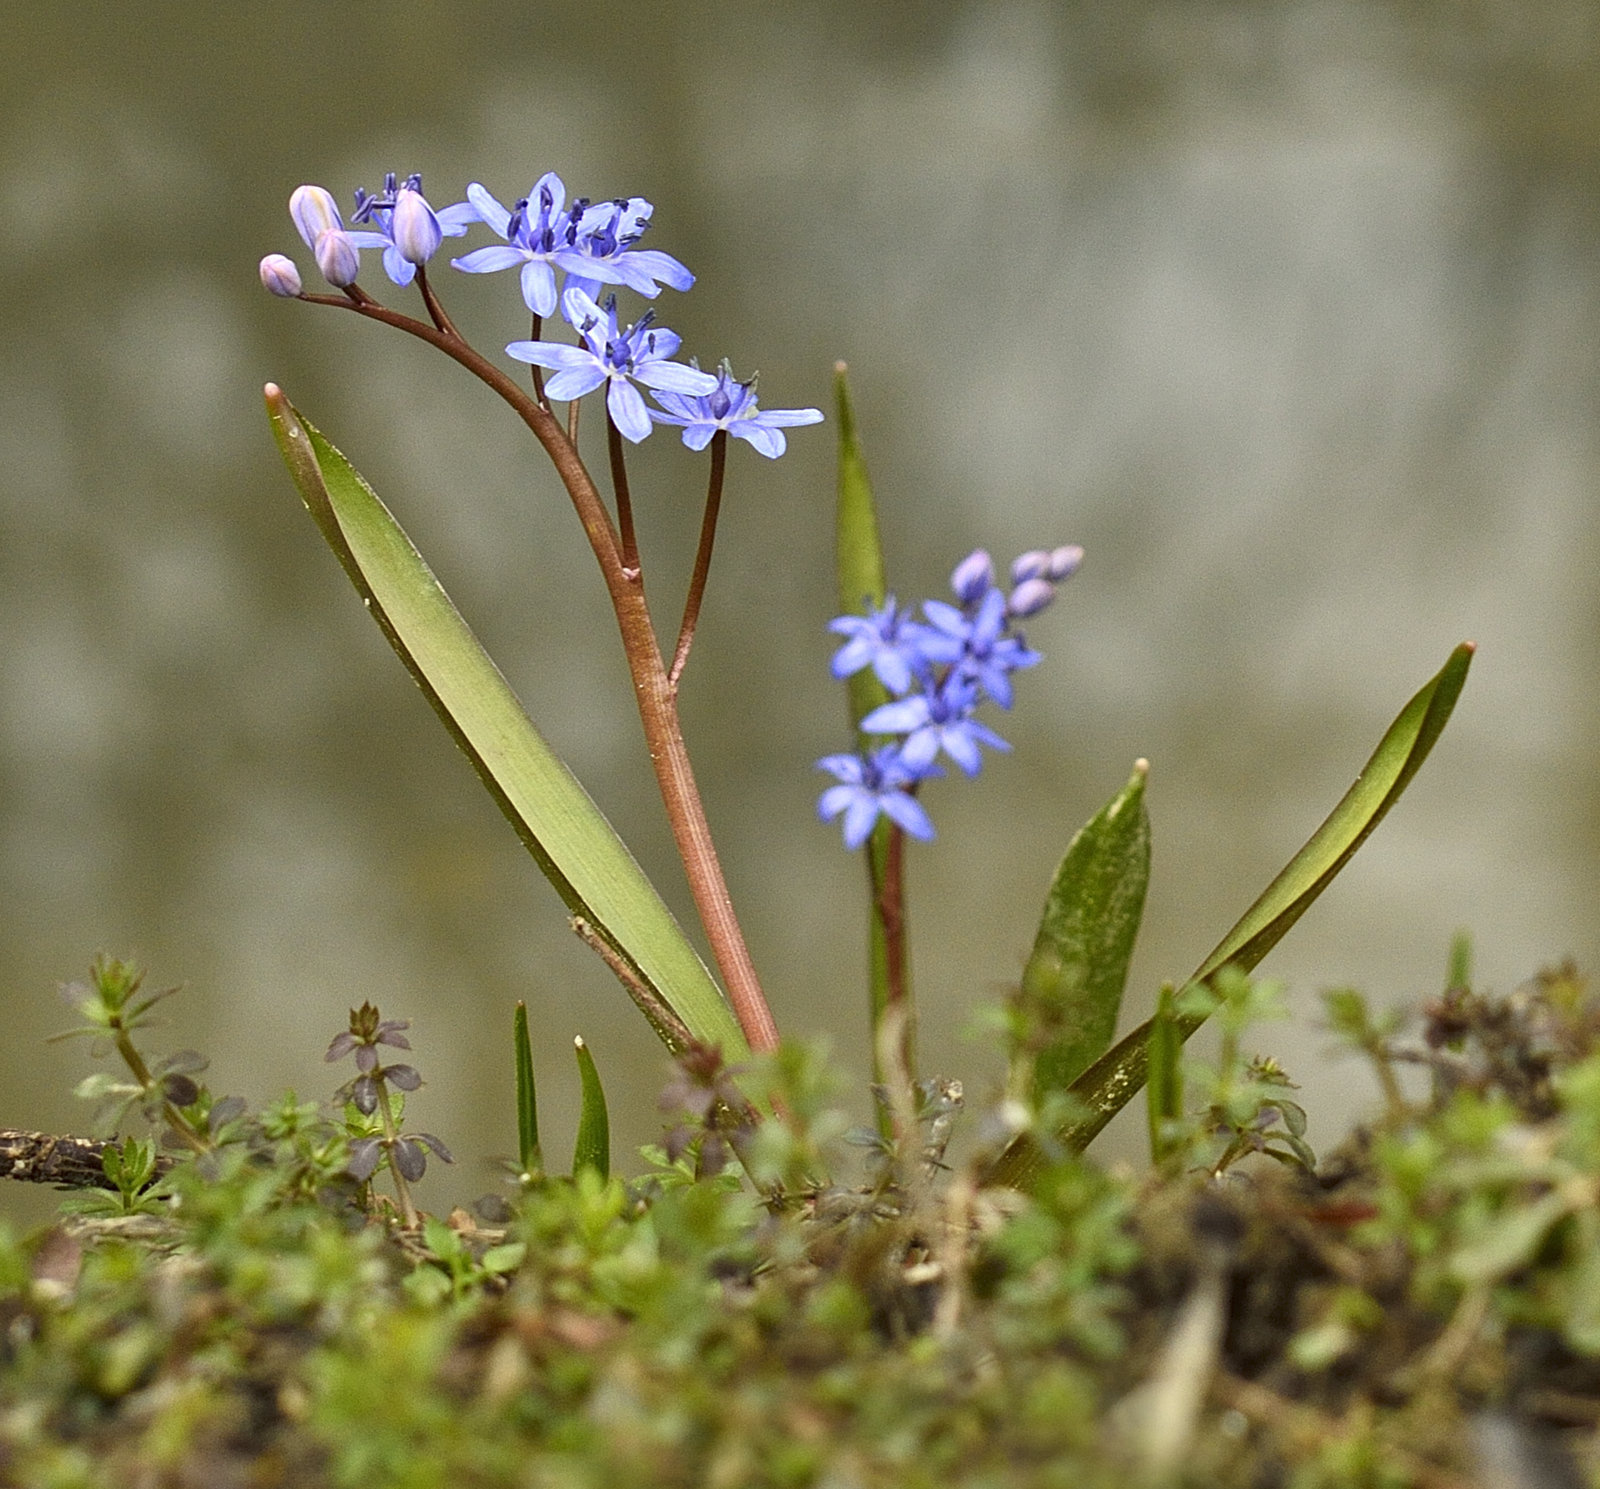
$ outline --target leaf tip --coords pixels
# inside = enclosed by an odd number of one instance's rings
[[[842,360],[837,360],[833,365],[833,370],[836,376],[841,377],[845,376],[848,370],[848,365],[846,361]]]
[[[576,1051],[582,1051],[586,1049],[586,1044],[582,1036],[574,1036],[574,1047]]]
[[[1143,779],[1147,777],[1149,772],[1149,761],[1142,757],[1135,760],[1133,767],[1133,772],[1134,776]]]

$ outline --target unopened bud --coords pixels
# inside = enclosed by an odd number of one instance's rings
[[[1047,578],[1033,577],[1024,580],[1013,589],[1007,603],[1007,611],[1010,616],[1018,618],[1034,615],[1048,607],[1055,599],[1055,587]]]
[[[961,561],[951,573],[951,588],[964,605],[980,601],[993,585],[993,565],[991,557],[986,550],[978,549]]]
[[[261,281],[265,288],[275,295],[288,298],[298,297],[302,292],[302,282],[296,265],[286,256],[279,254],[269,254],[261,260],[259,268]]]
[[[1065,545],[1050,551],[1048,576],[1053,582],[1060,583],[1076,572],[1084,559],[1084,549],[1078,545]]]
[[[354,284],[359,272],[359,252],[347,233],[337,228],[324,231],[315,244],[315,254],[319,269],[330,284],[340,289]]]
[[[1013,562],[1010,571],[1013,584],[1020,584],[1027,580],[1047,575],[1050,561],[1050,554],[1043,550],[1030,550],[1018,556]]]
[[[315,251],[318,240],[325,231],[341,229],[343,225],[334,199],[330,193],[320,186],[302,185],[292,193],[289,204],[290,214],[304,242]]]
[[[391,224],[394,244],[403,258],[415,265],[425,264],[439,250],[443,234],[437,217],[421,193],[408,185],[401,188],[396,195]]]

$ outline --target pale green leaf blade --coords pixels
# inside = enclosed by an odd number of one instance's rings
[[[874,497],[861,449],[844,363],[835,366],[835,386],[839,432],[839,467],[836,518],[836,558],[840,614],[864,614],[868,607],[883,605],[888,587]],[[852,726],[889,698],[888,694],[869,667],[863,669],[848,680]]]
[[[561,898],[637,973],[638,985],[629,989],[668,1046],[681,1047],[687,1036],[722,1048],[731,1060],[743,1057],[748,1049],[733,1014],[694,948],[603,814],[534,727],[516,696],[397,522],[349,462],[294,410],[280,390],[268,385],[268,411],[280,449],[309,511],[381,628]]]
[[[1141,759],[1124,788],[1073,837],[1051,883],[1034,945],[1013,1003],[1016,1059],[1032,1060],[1032,1090],[1037,1105],[1051,1092],[1063,1091],[1112,1044],[1129,965],[1144,906],[1150,866],[1150,826],[1144,798],[1148,767]]]
[[[580,1073],[581,1091],[580,1119],[575,1144],[572,1173],[575,1178],[586,1168],[595,1170],[601,1179],[608,1179],[610,1170],[610,1145],[608,1111],[604,1092],[592,1055],[583,1039],[579,1037],[573,1041]]]
[[[862,453],[845,363],[835,365],[835,389],[839,435],[839,463],[836,517],[836,563],[840,614],[864,614],[868,608],[884,604],[887,592],[886,570],[874,496]],[[871,1028],[878,1029],[889,1006],[889,954],[885,929],[879,907],[886,874],[890,825],[886,819],[879,820],[865,846],[869,897],[868,993]],[[846,680],[850,725],[858,730],[861,719],[890,698],[888,692],[869,666]],[[874,1078],[882,1081],[874,1040]],[[880,1123],[887,1130],[888,1114],[880,1109]],[[865,748],[865,738],[858,738],[858,745]]]
[[[544,1169],[538,1128],[537,1095],[526,1004],[519,1000],[515,1007],[513,1033],[517,1115],[519,1164],[522,1174],[537,1175]]]

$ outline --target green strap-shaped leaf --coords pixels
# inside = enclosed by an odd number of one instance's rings
[[[1149,875],[1150,831],[1144,797],[1148,765],[1138,761],[1128,782],[1104,808],[1074,835],[1051,883],[1035,942],[1013,1004],[1019,1058],[1032,1060],[1032,1086],[1036,1103],[1052,1092],[1063,1091],[1112,1044],[1129,964],[1142,915]]]
[[[839,467],[836,518],[836,558],[840,614],[862,614],[866,606],[882,606],[887,594],[886,572],[873,493],[860,446],[845,364],[835,366],[835,386],[839,431]],[[848,680],[852,727],[890,697],[871,669],[864,668]]]
[[[861,614],[867,606],[882,606],[887,594],[886,571],[873,492],[862,453],[844,362],[835,365],[835,388],[839,433],[839,465],[836,516],[836,561],[840,614]],[[889,950],[878,903],[887,870],[887,854],[891,828],[887,819],[880,819],[865,845],[868,871],[869,905],[868,988],[871,1028],[879,1029],[889,1002]],[[856,729],[867,714],[889,700],[889,694],[869,666],[847,679],[850,724]],[[874,1039],[874,1079],[884,1080]],[[887,1133],[890,1124],[887,1111],[880,1109],[879,1122]]]
[[[1445,727],[1465,680],[1475,648],[1465,642],[1454,650],[1442,669],[1406,704],[1345,796],[1322,825],[1192,975],[1189,984],[1205,981],[1227,964],[1249,973],[1304,913],[1376,827],[1413,778]],[[1070,1091],[1087,1112],[1057,1135],[1063,1147],[1080,1152],[1145,1084],[1151,1023],[1147,1020],[1099,1059],[1075,1081]],[[1011,1144],[989,1173],[990,1182],[1024,1186],[1039,1169],[1044,1157],[1038,1145],[1024,1137]],[[1178,1014],[1173,1021],[1180,1037],[1186,1040],[1203,1021],[1203,1016]]]
[[[575,1178],[585,1169],[594,1169],[602,1180],[608,1178],[610,1171],[610,1145],[608,1112],[603,1088],[592,1056],[584,1040],[577,1036],[574,1046],[580,1074],[581,1090],[581,1107],[573,1160],[572,1173]]]
[[[515,1066],[519,1163],[522,1174],[537,1176],[542,1173],[543,1165],[538,1126],[537,1097],[526,1004],[519,1000],[514,1011],[514,1062]]]
[[[536,730],[510,687],[395,519],[342,454],[296,412],[279,389],[269,384],[266,399],[273,431],[302,498],[369,610],[565,904],[611,947],[638,979],[629,990],[669,1047],[682,1047],[684,1034],[722,1049],[730,1061],[745,1057],[749,1048],[712,977],[630,852],[581,785]]]

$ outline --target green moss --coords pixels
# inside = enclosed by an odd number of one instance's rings
[[[1341,993],[1332,1011],[1347,1044],[1384,1069],[1422,1064],[1432,1093],[1409,1101],[1390,1080],[1384,1113],[1311,1174],[1240,1139],[1273,1131],[1282,1084],[1238,1048],[1186,1077],[1197,1107],[1166,1134],[1163,1164],[1140,1176],[1065,1157],[1027,1194],[979,1187],[983,1153],[955,1172],[872,1137],[847,1158],[816,1054],[786,1049],[764,1074],[786,1116],[728,1136],[764,1182],[726,1170],[696,1177],[692,1133],[630,1183],[586,1168],[573,1180],[514,1180],[491,1225],[460,1212],[404,1229],[394,1208],[345,1176],[341,1121],[291,1097],[216,1138],[204,1089],[179,1115],[204,1148],[142,1188],[116,1187],[25,1241],[0,1228],[0,1478],[24,1486],[225,1483],[366,1486],[894,1486],[1174,1485],[1417,1486],[1472,1482],[1484,1431],[1593,1467],[1600,1405],[1600,1016],[1570,968],[1503,1000],[1452,994],[1428,1007],[1418,1040]],[[139,1153],[115,1148],[123,1176]],[[1163,1432],[1179,1451],[1157,1461]]]

